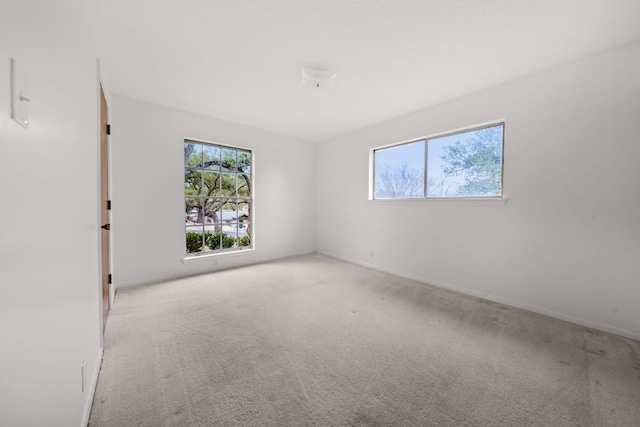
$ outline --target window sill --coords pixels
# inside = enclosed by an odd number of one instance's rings
[[[231,258],[235,257],[255,254],[255,248],[250,248],[246,249],[232,251],[214,253],[184,257],[181,261],[185,264],[195,263],[201,261],[209,261],[216,258],[222,257],[227,258]]]
[[[476,206],[489,206],[504,205],[507,201],[508,197],[504,196],[503,197],[469,198],[456,197],[430,198],[398,199],[369,199],[368,202],[373,204],[414,205],[420,204],[439,205],[453,205]]]

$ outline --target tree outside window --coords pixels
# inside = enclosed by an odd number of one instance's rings
[[[502,196],[503,143],[504,123],[488,126],[374,150],[374,159],[375,171],[373,181],[375,199],[437,198],[482,198]]]
[[[184,186],[185,208],[185,236],[186,252],[188,256],[217,252],[239,250],[251,247],[252,217],[251,213],[252,201],[252,152],[245,149],[190,140],[184,140]]]

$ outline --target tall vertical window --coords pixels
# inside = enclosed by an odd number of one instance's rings
[[[185,243],[187,256],[195,256],[203,254],[241,250],[252,247],[252,151],[245,149],[190,140],[184,140],[184,187],[185,209]]]
[[[393,146],[373,150],[374,171],[373,182],[373,198],[378,199],[439,198],[482,198],[502,196],[503,145],[504,123],[426,138]]]

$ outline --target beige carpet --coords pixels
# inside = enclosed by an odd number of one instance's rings
[[[104,358],[90,418],[90,426],[589,426],[640,426],[640,343],[528,312],[477,299],[315,254],[162,283],[119,290],[106,330]]]

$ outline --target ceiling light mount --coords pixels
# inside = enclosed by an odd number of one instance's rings
[[[301,82],[303,86],[316,90],[327,89],[331,87],[337,75],[336,71],[331,70],[318,67],[301,66]]]

